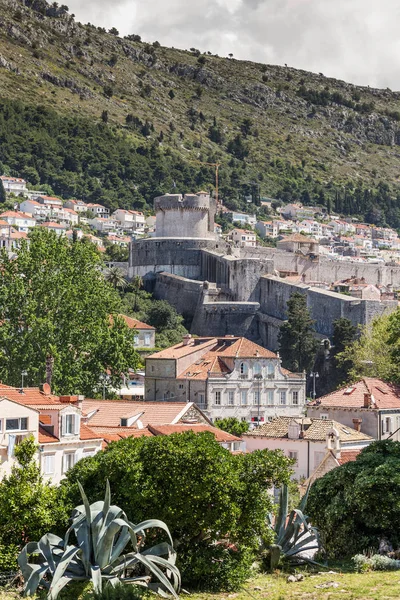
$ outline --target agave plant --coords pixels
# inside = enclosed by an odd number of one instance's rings
[[[278,516],[274,519],[270,514],[268,518],[269,525],[275,535],[275,543],[269,547],[270,555],[271,569],[275,569],[283,555],[286,559],[312,563],[315,564],[313,560],[305,556],[299,556],[303,551],[318,550],[322,549],[318,530],[310,524],[309,517],[304,515],[304,511],[308,500],[309,488],[308,488],[297,509],[293,509],[288,515],[288,489],[287,485],[283,485],[280,491],[280,499]]]
[[[171,536],[168,527],[161,521],[153,519],[135,525],[128,520],[126,515],[119,507],[111,505],[110,487],[107,480],[105,499],[90,505],[82,486],[78,483],[84,504],[73,509],[72,522],[63,539],[50,533],[43,536],[40,541],[28,543],[19,555],[18,560],[25,582],[24,594],[28,596],[35,593],[40,584],[48,589],[48,600],[55,600],[62,589],[72,581],[91,580],[96,593],[101,593],[104,585],[133,584],[144,586],[164,597],[169,593],[177,599],[180,588],[180,573],[175,565],[176,557]],[[153,528],[166,532],[168,541],[146,548],[146,531]],[[129,544],[131,551],[123,554]],[[76,543],[69,541],[74,535]]]

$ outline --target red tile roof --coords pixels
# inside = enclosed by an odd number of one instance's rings
[[[151,433],[147,427],[140,429],[136,429],[132,427],[125,428],[121,427],[106,427],[108,426],[101,427],[93,426],[92,429],[94,433],[98,436],[102,438],[107,442],[113,441],[117,441],[131,437],[140,437],[144,436],[149,437],[153,437],[153,433]]]
[[[60,404],[58,396],[50,395],[52,394],[47,395],[38,388],[23,387],[23,393],[21,393],[20,388],[13,387],[0,383],[0,396],[3,396],[20,404],[27,405],[25,406],[35,405],[60,407],[61,408],[66,406]]]
[[[280,241],[283,242],[288,242],[305,243],[309,243],[318,244],[318,242],[314,239],[298,233],[285,237]]]
[[[184,424],[181,423],[173,425],[162,425],[154,426],[150,424],[148,427],[150,431],[156,435],[170,435],[176,433],[182,433],[188,431],[192,431],[196,433],[209,432],[213,434],[217,442],[223,443],[224,442],[228,442],[241,441],[241,438],[240,438],[213,426],[199,423],[197,424]]]
[[[48,221],[50,222],[45,222],[40,225],[43,227],[47,227],[52,228],[63,229],[67,228],[63,225],[55,222]]]
[[[289,425],[294,422],[301,426],[303,434],[301,439],[313,441],[325,441],[327,434],[333,429],[337,429],[341,443],[372,440],[371,436],[335,421],[331,420],[316,418],[298,417],[300,418],[283,416],[277,417],[270,422],[265,423],[261,426],[243,435],[250,437],[283,438],[289,439]]]
[[[256,357],[263,358],[277,358],[276,354],[249,340],[243,337],[226,336],[217,338],[192,338],[187,345],[182,342],[171,347],[149,356],[148,358],[179,358],[195,352],[202,348],[204,349],[209,348],[209,351],[215,356],[231,358],[252,358]]]
[[[39,444],[52,443],[60,442],[59,441],[59,439],[55,436],[47,431],[45,428],[40,425],[39,426],[39,431],[38,440]]]
[[[81,422],[80,429],[80,440],[103,439],[103,436],[99,434],[100,433],[94,431],[86,425],[82,423]]]
[[[122,318],[130,329],[138,329],[155,330],[155,328],[147,324],[136,319],[123,314],[119,314],[118,316]]]
[[[355,461],[357,457],[360,453],[361,449],[357,450],[353,449],[355,450],[341,450],[340,457],[336,457],[337,461],[341,465],[345,464],[349,462]]]
[[[371,403],[370,408],[377,409],[400,408],[400,386],[384,382],[380,379],[365,377],[359,381],[342,388],[319,398],[313,405],[325,407],[335,407],[358,408],[364,407],[364,394],[371,394]]]
[[[121,423],[121,418],[127,418],[137,415],[140,419],[141,423],[146,426],[150,423],[154,425],[172,424],[176,418],[187,409],[192,406],[192,403],[180,402],[142,402],[118,400],[105,400],[85,399],[83,402],[82,410],[85,415],[90,415],[91,412],[96,411],[88,420],[88,424],[90,428],[97,427],[119,427]]]
[[[48,415],[43,414],[39,415],[39,420],[40,424],[47,425],[51,425],[51,415]]]

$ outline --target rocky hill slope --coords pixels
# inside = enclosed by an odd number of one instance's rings
[[[400,228],[399,146],[400,142],[400,94],[392,91],[360,87],[319,75],[290,68],[265,65],[200,53],[194,48],[188,51],[162,47],[158,42],[144,43],[136,34],[122,39],[115,30],[107,32],[92,25],[77,23],[65,8],[47,4],[44,0],[0,0],[0,88],[3,99],[22,102],[26,111],[39,105],[55,111],[60,119],[69,119],[71,124],[87,119],[91,127],[106,126],[110,131],[110,144],[123,143],[142,156],[153,152],[154,166],[131,173],[128,186],[132,191],[132,207],[152,200],[147,195],[160,191],[186,191],[188,185],[214,185],[214,168],[199,163],[220,163],[221,190],[227,204],[233,207],[245,206],[243,197],[252,193],[255,203],[258,195],[327,205],[345,214],[353,214],[377,223],[389,223]],[[40,183],[50,183],[57,193],[62,193],[58,183],[36,164],[29,134],[24,140],[29,149],[27,165],[38,173]],[[13,171],[19,166],[7,151],[0,148],[0,160]],[[111,181],[103,188],[103,201],[112,205],[118,201],[104,190],[113,189]],[[86,179],[83,158],[76,168],[75,179]],[[75,167],[62,164],[58,168],[68,180]],[[166,170],[157,176],[157,157],[167,160]],[[6,103],[2,104],[0,117],[6,118]],[[85,193],[87,186],[77,185],[75,191]],[[172,166],[184,176],[172,175]],[[104,168],[96,176],[101,184]],[[2,138],[7,144],[7,135],[0,132]],[[129,194],[123,201],[129,205]],[[123,183],[124,174],[117,175]],[[71,193],[70,185],[64,193]]]

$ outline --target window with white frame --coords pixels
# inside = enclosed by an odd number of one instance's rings
[[[77,416],[74,414],[68,414],[63,416],[63,435],[73,435],[76,433],[75,429]]]
[[[267,366],[267,375],[270,379],[271,378],[274,376],[275,371],[275,367],[273,363],[271,361]]]
[[[63,473],[65,473],[69,470],[75,465],[76,461],[76,456],[75,452],[69,452],[64,454],[63,459]]]
[[[288,450],[288,455],[290,459],[292,459],[296,461],[296,466],[298,463],[298,453],[299,452],[290,450],[289,452]]]
[[[267,405],[272,406],[274,405],[274,391],[272,390],[267,390]]]
[[[280,391],[280,405],[286,405],[286,391]]]
[[[258,391],[254,391],[254,405],[259,405],[260,403],[260,391],[256,390]]]
[[[292,391],[292,404],[294,405],[298,405],[299,403],[299,392],[297,391]]]
[[[147,333],[145,333],[144,336],[144,345],[146,346],[150,346],[151,344],[151,334]]]
[[[242,390],[241,393],[241,404],[243,405],[247,405],[247,390]]]
[[[215,405],[221,405],[221,391],[216,391],[215,394]]]
[[[260,376],[262,371],[260,363],[255,363],[253,367],[253,372],[256,377]]]
[[[233,390],[229,390],[228,393],[228,404],[229,406],[233,406],[235,402],[235,392]]]
[[[246,363],[242,362],[240,365],[240,372],[241,376],[246,377],[247,377],[248,373],[248,365]]]
[[[241,442],[234,442],[233,445],[233,451],[240,451]]]
[[[45,475],[49,475],[54,474],[55,470],[55,454],[47,454],[43,455],[43,471]]]
[[[12,418],[6,419],[6,431],[24,431],[28,430],[28,418],[24,417],[22,418]]]
[[[199,403],[200,405],[204,405],[205,401],[205,397],[203,393],[200,393],[199,396]]]

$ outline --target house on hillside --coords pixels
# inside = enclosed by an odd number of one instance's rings
[[[0,470],[0,477],[9,474],[15,461],[14,454],[15,445],[19,443],[28,436],[32,435],[39,446],[37,457],[43,477],[55,484],[59,483],[69,469],[81,458],[92,455],[101,450],[103,442],[103,438],[92,431],[83,423],[81,406],[83,398],[78,396],[63,396],[59,397],[51,394],[50,387],[45,385],[43,391],[38,388],[14,388],[0,383],[0,455],[1,459]]]
[[[317,241],[302,234],[298,233],[283,238],[277,242],[277,248],[281,250],[298,254],[305,256],[317,256],[319,253],[319,245]]]
[[[87,210],[92,212],[93,213],[95,217],[106,218],[108,218],[110,214],[110,209],[99,204],[95,203],[88,203],[87,206]]]
[[[67,208],[74,210],[76,213],[80,213],[85,212],[88,210],[87,204],[83,201],[82,200],[70,199],[71,200],[67,200],[64,204],[64,207]]]
[[[117,221],[121,229],[126,230],[134,231],[138,229],[145,229],[146,221],[143,213],[139,211],[118,209],[112,214],[112,218]]]
[[[122,314],[118,315],[123,319],[129,328],[133,332],[134,338],[134,344],[136,348],[150,349],[154,349],[155,345],[155,339],[156,329],[153,327],[145,323],[133,318]]]
[[[358,453],[373,441],[372,437],[356,429],[343,425],[337,421],[317,418],[302,417],[298,418],[286,417],[279,417],[244,435],[247,450],[251,451],[263,449],[274,450],[281,449],[286,456],[295,460],[293,479],[299,480],[310,477],[324,460],[327,453],[333,453],[335,457],[346,456],[346,452]]]
[[[181,343],[146,357],[145,401],[193,401],[213,421],[218,418],[235,417],[253,424],[272,419],[278,415],[299,416],[305,409],[305,375],[301,373],[293,373],[282,368],[280,359],[276,354],[242,337],[202,337],[196,338],[186,335]]]
[[[256,235],[253,231],[240,229],[235,229],[230,232],[230,236],[232,240],[237,246],[242,247],[257,247],[257,239]]]
[[[3,175],[4,176],[0,176],[0,180],[2,181],[4,189],[7,193],[12,193],[16,195],[24,195],[27,191],[27,185],[25,180],[21,178],[12,177]]]
[[[9,210],[4,212],[0,214],[0,219],[17,228],[22,232],[28,233],[31,228],[35,227],[37,223],[35,218],[33,218],[31,214],[24,213],[17,211],[13,211]]]
[[[400,386],[388,383],[376,378],[365,377],[358,381],[317,399],[307,406],[307,415],[312,418],[332,419],[338,421],[348,427],[359,426],[362,431],[377,440],[381,440],[389,438],[396,441],[400,441]]]
[[[50,221],[41,224],[40,226],[46,229],[55,233],[59,236],[65,234],[66,230],[66,225]]]

